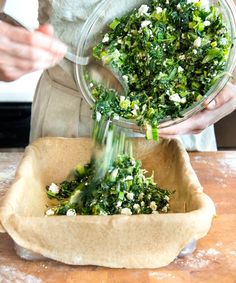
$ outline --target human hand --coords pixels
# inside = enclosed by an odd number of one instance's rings
[[[45,25],[32,32],[28,31],[23,28],[10,25],[4,22],[0,21],[0,81],[13,81],[25,74],[34,71],[51,67],[64,57],[67,47],[57,39],[53,38],[53,28],[49,25]]]
[[[228,83],[224,89],[215,97],[215,99],[208,104],[205,109],[195,115],[184,121],[178,124],[165,128],[159,130],[159,135],[162,137],[173,137],[177,135],[188,134],[197,134],[218,121],[232,112],[236,109],[236,85],[232,84],[233,83]]]

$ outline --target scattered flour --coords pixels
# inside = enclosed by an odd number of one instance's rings
[[[216,258],[220,253],[220,252],[212,248],[211,248],[206,251],[204,250],[198,250],[197,253],[187,256],[184,258],[180,258],[175,261],[175,263],[182,266],[183,267],[194,269],[200,269],[205,267],[209,265],[210,262]]]
[[[236,256],[236,251],[230,251],[229,254],[233,256]]]
[[[170,273],[160,272],[149,272],[149,277],[155,277],[155,279],[160,280],[170,278],[175,278],[175,276]]]
[[[26,274],[20,271],[19,271],[13,267],[5,266],[0,266],[0,282],[7,283],[13,283],[11,282],[18,283],[40,283],[44,282],[42,280],[37,278],[34,276]]]

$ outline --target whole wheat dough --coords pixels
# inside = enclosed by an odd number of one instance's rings
[[[97,265],[117,268],[121,267],[130,268],[154,268],[164,266],[172,262],[190,240],[202,238],[209,230],[215,210],[212,200],[202,192],[202,188],[191,166],[187,152],[177,140],[162,140],[158,143],[143,140],[138,138],[134,139],[135,157],[142,160],[143,167],[150,172],[155,171],[155,179],[159,186],[176,191],[170,205],[173,213],[153,215],[138,215],[126,216],[122,215],[106,216],[78,216],[74,217],[62,216],[45,217],[46,204],[50,204],[44,187],[53,182],[60,182],[66,178],[71,169],[79,163],[84,164],[89,161],[92,143],[89,138],[68,139],[64,138],[42,138],[35,142],[26,149],[23,159],[17,171],[15,181],[6,196],[0,211],[0,219],[3,227],[18,245],[49,258],[69,264],[80,265]]]

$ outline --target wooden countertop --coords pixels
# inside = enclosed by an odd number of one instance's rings
[[[65,265],[57,262],[48,260],[42,261],[26,261],[16,256],[13,243],[10,237],[6,234],[0,234],[0,282],[31,282],[35,283],[44,282],[55,282],[59,283],[72,282],[81,283],[86,282],[97,283],[131,283],[136,282],[140,283],[171,282],[177,283],[181,282],[196,283],[212,282],[236,283],[236,152],[190,153],[191,162],[205,191],[214,201],[217,211],[218,216],[214,219],[212,227],[207,236],[198,241],[196,251],[191,255],[182,258],[178,258],[168,266],[157,269],[130,270],[124,269],[114,269],[91,266],[82,267]],[[16,152],[14,153],[0,153],[0,196],[2,196],[9,187],[14,177],[15,169],[23,153]]]

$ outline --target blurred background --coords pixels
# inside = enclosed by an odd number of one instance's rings
[[[0,150],[4,148],[5,149],[14,150],[14,148],[23,148],[28,144],[30,127],[31,107],[36,86],[42,72],[36,72],[25,76],[14,82],[8,83],[0,82]],[[30,28],[36,28],[38,25],[37,18],[38,0],[0,0],[0,13],[4,12],[12,16],[25,25]],[[236,111],[218,122],[215,127],[218,149],[227,150],[236,149],[236,133],[235,129],[236,119]]]

